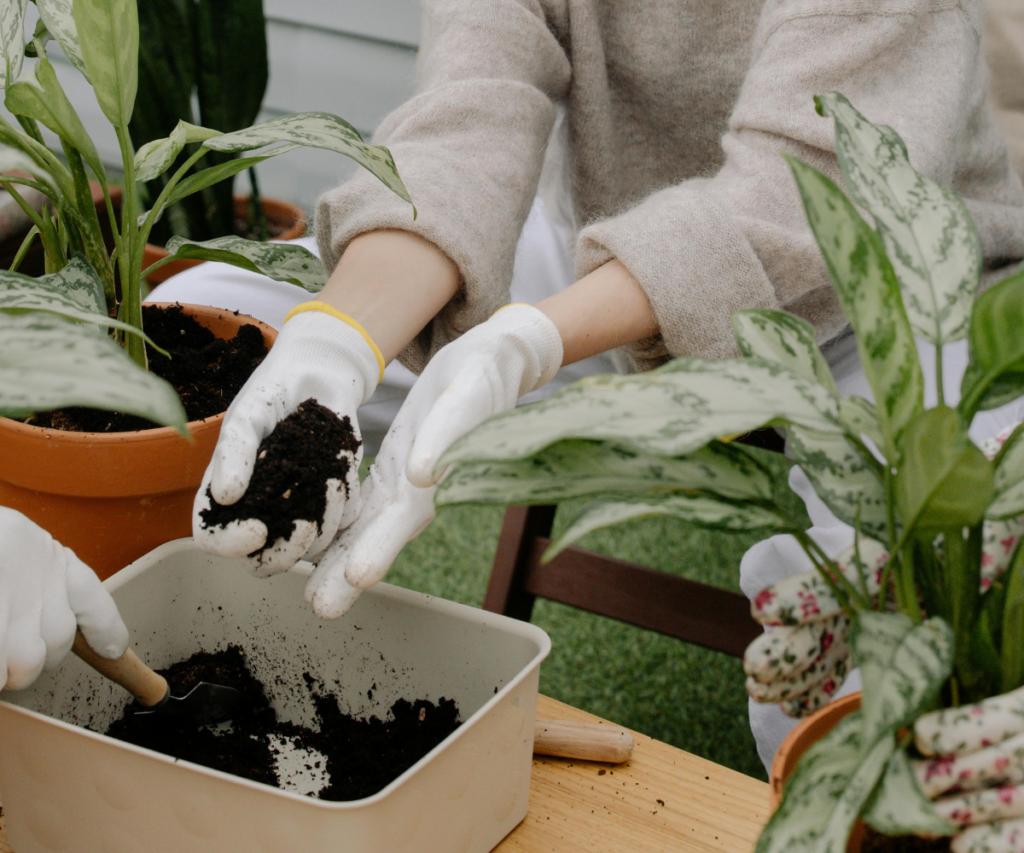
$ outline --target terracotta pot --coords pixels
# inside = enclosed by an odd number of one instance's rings
[[[262,198],[263,204],[268,223],[282,229],[275,240],[290,240],[303,236],[306,224],[305,214],[300,207],[289,202],[271,198]],[[179,260],[167,264],[145,278],[150,286],[154,286],[187,269],[204,262],[197,260]],[[144,250],[143,269],[168,256],[167,251],[162,247],[147,243]],[[248,197],[236,196],[234,200],[236,216],[241,217],[247,214]]]
[[[191,535],[192,503],[218,438],[224,413],[187,424],[193,439],[191,444],[170,427],[123,433],[84,433],[45,429],[0,417],[0,505],[17,509],[50,532],[104,578],[165,542]],[[232,337],[239,326],[250,322],[260,328],[268,348],[274,342],[276,330],[250,317],[210,307],[185,305],[185,311],[220,338]]]

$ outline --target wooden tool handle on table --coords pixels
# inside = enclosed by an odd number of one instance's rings
[[[130,648],[119,658],[111,660],[96,653],[79,630],[76,634],[72,649],[77,656],[94,669],[127,690],[145,707],[153,707],[162,701],[168,694],[168,685],[166,680],[143,663]]]
[[[634,739],[630,731],[611,725],[537,719],[535,726],[534,753],[544,755],[582,760],[622,764],[631,757],[634,747]]]

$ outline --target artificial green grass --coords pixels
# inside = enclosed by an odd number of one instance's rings
[[[740,660],[548,601],[538,600],[532,620],[552,637],[552,653],[542,666],[541,690],[548,695],[750,775],[765,778],[749,728]],[[390,582],[475,606],[482,604],[504,511],[496,507],[461,506],[445,508],[421,536],[406,547],[387,576]],[[744,551],[763,536],[756,534],[739,535],[705,530],[670,519],[652,517],[589,535],[580,546],[738,592],[738,566]],[[777,474],[776,481],[784,486],[789,463],[776,453],[762,456]],[[573,516],[580,503],[563,505],[556,521],[556,532]],[[794,496],[789,502],[793,511],[804,511]]]

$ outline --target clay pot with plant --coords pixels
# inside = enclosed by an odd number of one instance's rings
[[[29,40],[24,39],[24,0],[0,0],[0,74],[7,109],[17,118],[18,127],[0,117],[0,141],[8,147],[5,157],[30,177],[0,175],[0,182],[34,223],[21,248],[40,242],[46,273],[37,279],[10,270],[0,274],[0,501],[38,522],[105,576],[164,541],[190,534],[191,501],[216,442],[221,414],[245,378],[238,363],[248,359],[248,372],[256,366],[273,338],[272,330],[230,312],[142,305],[142,278],[178,259],[225,261],[316,293],[327,280],[321,261],[302,247],[227,236],[201,241],[176,236],[168,242],[168,256],[146,268],[145,245],[167,208],[268,159],[304,146],[326,149],[353,158],[403,198],[409,198],[387,149],[366,144],[349,123],[323,112],[287,115],[227,134],[180,120],[169,135],[133,150],[128,126],[139,95],[139,25],[136,0],[36,0],[41,20]],[[104,164],[46,56],[46,44],[55,39],[73,66],[87,79],[120,144],[125,183],[119,216],[112,201]],[[162,189],[145,210],[140,185],[168,173]],[[257,151],[189,173],[205,156]],[[38,211],[18,193],[27,186],[43,194],[48,202]],[[41,126],[59,137],[62,158],[44,144]],[[206,386],[204,404],[192,410],[191,390],[197,381]],[[89,175],[104,193],[104,204],[94,205]],[[112,231],[113,249],[104,244],[101,217]],[[189,145],[196,149],[173,167]]]
[[[979,294],[982,258],[978,233],[960,197],[911,168],[905,144],[891,128],[873,125],[838,93],[816,99],[820,115],[834,119],[836,150],[850,199],[830,179],[796,158],[787,157],[809,220],[856,342],[875,402],[840,394],[809,323],[784,312],[749,308],[732,317],[740,359],[681,358],[643,375],[588,377],[536,404],[497,416],[454,444],[439,465],[454,466],[439,488],[437,503],[545,503],[596,496],[551,547],[547,559],[593,530],[656,514],[716,529],[791,534],[813,568],[764,590],[751,605],[754,616],[772,629],[753,643],[745,658],[750,695],[799,717],[827,705],[849,669],[859,666],[863,685],[859,709],[820,729],[784,784],[780,805],[760,836],[757,853],[842,853],[859,821],[870,827],[864,850],[952,849],[956,853],[1019,853],[1024,844],[1024,424],[1010,428],[978,447],[967,433],[977,415],[1024,395],[1024,270]],[[808,535],[753,449],[721,439],[764,427],[784,428],[790,453],[829,510],[851,529],[852,548],[832,557]],[[943,400],[942,350],[966,337],[969,357],[956,406]],[[938,405],[925,408],[923,373],[915,335],[935,347]]]

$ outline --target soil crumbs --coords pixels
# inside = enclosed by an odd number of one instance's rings
[[[260,681],[252,675],[243,652],[237,645],[215,653],[201,652],[160,672],[168,680],[173,696],[183,696],[201,681],[235,687],[243,697],[232,723],[213,727],[200,726],[178,717],[134,714],[141,707],[133,702],[105,734],[112,737],[180,759],[281,788],[277,767],[278,741],[287,740],[299,749],[318,751],[325,758],[328,784],[312,797],[328,801],[349,801],[371,796],[390,783],[458,728],[462,721],[455,701],[443,698],[438,702],[397,700],[390,709],[390,719],[357,719],[341,711],[336,698],[327,694],[322,684],[307,673],[303,676],[316,710],[317,730],[278,720]]]
[[[222,527],[235,520],[258,519],[266,525],[268,533],[265,547],[248,556],[257,555],[280,539],[290,537],[296,520],[312,521],[322,531],[327,499],[326,482],[336,479],[345,485],[350,463],[360,445],[348,417],[341,418],[311,398],[302,403],[295,412],[280,421],[271,434],[261,442],[252,476],[244,496],[234,504],[226,506],[217,503],[208,489],[210,506],[200,514],[206,527]]]
[[[173,385],[180,396],[189,421],[201,420],[224,412],[256,367],[262,362],[267,353],[261,332],[255,325],[247,324],[239,328],[234,338],[227,340],[219,339],[177,305],[165,308],[145,304],[142,309],[144,330],[156,344],[171,354],[170,360],[146,344],[150,371]],[[145,418],[84,407],[69,407],[37,415],[30,423],[38,426],[78,432],[121,432],[155,428],[159,426]]]
[[[950,838],[926,839],[914,836],[908,836],[890,837],[877,832],[869,827],[865,827],[865,836],[861,849],[861,853],[950,853]]]

